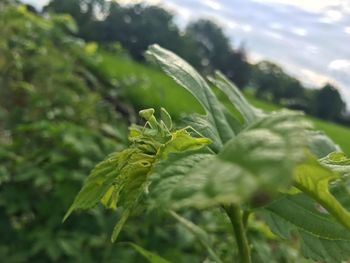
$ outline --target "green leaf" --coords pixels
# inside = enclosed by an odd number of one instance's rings
[[[235,85],[230,81],[220,72],[216,72],[215,78],[209,78],[210,81],[215,85],[223,92],[224,92],[234,107],[239,111],[243,118],[246,125],[250,124],[261,116],[262,116],[262,112],[254,107],[245,99],[243,95]]]
[[[310,157],[307,161],[297,167],[294,172],[293,178],[295,187],[302,191],[311,197],[318,202],[338,221],[350,230],[350,212],[345,208],[342,205],[331,193],[329,190],[329,184],[330,182],[340,178],[340,175],[319,164],[316,160]]]
[[[334,184],[331,184],[329,188],[331,193],[342,205],[345,208],[349,211],[350,211],[350,189],[348,184],[347,183],[347,182],[342,181],[338,181]]]
[[[117,239],[122,229],[130,215],[130,209],[128,209],[122,213],[121,216],[117,222],[114,228],[113,229],[111,238],[111,242],[115,242]]]
[[[344,153],[340,152],[334,152],[319,160],[319,161],[322,165],[338,173],[344,177],[350,175],[350,158],[347,157]]]
[[[123,242],[119,244],[126,244],[131,246],[132,247],[141,255],[151,263],[169,263],[171,262],[167,260],[154,253],[147,250],[133,243],[129,242]]]
[[[76,209],[86,209],[94,207],[99,201],[108,208],[116,209],[118,204],[124,208],[124,210],[113,231],[112,237],[112,241],[115,241],[131,212],[137,205],[140,197],[146,188],[147,176],[154,161],[154,157],[140,152],[137,148],[131,148],[118,153],[113,154],[94,168],[66,214],[63,220],[66,220],[69,215]]]
[[[297,234],[301,239],[301,249],[303,254],[306,258],[310,258],[317,261],[323,261],[329,263],[339,263],[350,258],[350,231],[336,221],[328,214],[313,200],[304,194],[297,194],[299,195],[286,196],[266,206],[259,214],[267,223],[273,232],[282,238],[291,238],[292,234]]]
[[[207,251],[209,255],[214,262],[221,263],[223,262],[221,260],[215,252],[213,248],[213,245],[210,238],[206,232],[198,226],[194,224],[190,221],[183,217],[173,211],[170,211],[170,214],[183,226],[188,230],[197,238],[200,243]]]
[[[278,193],[279,188],[289,186],[292,181],[292,172],[295,166],[303,161],[305,157],[306,140],[303,135],[304,131],[310,127],[309,123],[305,122],[301,114],[288,111],[282,111],[265,117],[255,122],[227,143],[217,156],[207,156],[198,162],[188,161],[181,159],[173,160],[160,169],[156,169],[157,177],[170,182],[163,188],[161,182],[155,185],[154,193],[167,193],[163,198],[159,198],[160,202],[176,209],[183,207],[205,208],[220,205],[224,203],[244,203],[250,200],[255,194],[261,191],[271,196]],[[162,190],[157,190],[158,186]]]
[[[96,166],[91,173],[66,214],[64,220],[76,209],[85,209],[93,207],[100,201],[107,208],[115,209],[120,206],[124,209],[120,218],[113,230],[112,241],[116,240],[123,226],[132,212],[141,206],[143,197],[147,190],[149,183],[149,175],[152,170],[153,164],[167,158],[169,154],[182,152],[199,149],[209,144],[210,140],[206,138],[193,137],[188,130],[192,127],[188,127],[180,130],[170,131],[165,125],[162,119],[159,123],[154,115],[154,109],[140,110],[140,116],[144,118],[147,122],[145,127],[134,125],[130,128],[130,132],[129,139],[132,143],[130,147],[119,153],[115,153]],[[171,119],[169,115],[162,118],[171,126]],[[167,115],[164,109],[163,114]]]
[[[74,210],[79,209],[86,209],[94,207],[103,197],[103,196],[108,190],[112,185],[114,180],[118,175],[122,167],[126,164],[127,160],[133,152],[133,150],[126,150],[120,153],[114,153],[109,156],[103,161],[97,165],[91,172],[85,182],[83,187],[78,194],[75,199],[73,203],[68,210],[63,219],[64,222]]]
[[[235,164],[248,173],[254,175],[261,190],[276,191],[278,187],[286,186],[291,182],[293,167],[303,160],[305,155],[306,139],[305,131],[311,128],[310,124],[304,120],[303,115],[299,113],[288,111],[280,111],[264,117],[253,123],[225,145],[218,156],[221,160]]]
[[[222,110],[220,103],[206,82],[198,73],[195,69],[182,59],[170,51],[163,48],[157,45],[151,45],[147,52],[148,58],[155,60],[167,74],[175,80],[179,84],[190,92],[201,104],[205,110],[208,122],[213,132],[215,137],[208,137],[216,143],[223,143],[229,140],[234,134]]]
[[[310,151],[318,158],[320,158],[324,157],[332,152],[338,151],[340,150],[339,146],[334,143],[324,132],[318,131],[309,131],[308,134],[308,143]]]
[[[211,157],[212,155],[203,153],[193,152],[183,152],[185,153],[174,154],[170,154],[168,158],[158,163],[154,167],[153,172],[150,177],[151,182],[149,187],[148,206],[149,209],[159,209],[168,210],[172,202],[172,197],[173,191],[176,185],[188,174],[190,170],[200,162],[205,159]]]
[[[253,174],[250,173],[239,166],[239,165],[221,160],[215,156],[211,156],[194,165],[196,166],[189,170],[186,175],[173,186],[169,205],[175,209],[186,207],[207,208],[216,206],[227,203],[241,203],[250,198],[258,186]]]

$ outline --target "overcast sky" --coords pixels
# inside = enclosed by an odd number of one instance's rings
[[[171,10],[176,14],[178,23],[183,26],[189,21],[202,17],[212,19],[220,25],[231,39],[234,46],[244,43],[250,55],[250,60],[254,61],[266,58],[279,64],[290,74],[298,77],[301,81],[310,86],[320,86],[328,81],[338,86],[350,110],[350,0],[216,0],[146,0],[154,4],[159,4]],[[48,0],[22,0],[40,8]],[[137,2],[124,0],[123,2]]]

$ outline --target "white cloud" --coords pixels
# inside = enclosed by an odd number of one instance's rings
[[[264,3],[269,2],[273,3],[290,5],[298,7],[308,11],[315,12],[320,12],[327,8],[331,7],[335,5],[340,5],[344,1],[340,0],[255,0],[253,1]]]
[[[325,12],[323,17],[319,20],[322,22],[327,23],[334,23],[340,21],[343,17],[343,13],[337,10],[329,10]]]
[[[282,24],[277,22],[274,22],[272,23],[268,26],[272,29],[279,30],[283,28],[283,25]]]
[[[222,9],[222,8],[221,4],[216,1],[210,0],[205,0],[204,2],[203,0],[203,4],[211,8],[211,9],[218,10]]]
[[[308,45],[307,47],[306,45],[306,51],[312,53],[312,54],[316,54],[319,53],[319,48],[316,46],[312,45]]]
[[[338,60],[334,60],[329,63],[328,67],[330,70],[341,71],[345,72],[349,74],[350,74],[350,60],[342,59],[336,59]]]
[[[240,25],[238,23],[232,20],[231,20],[229,21],[228,21],[227,25],[230,29],[234,29],[238,27]]]
[[[241,29],[245,32],[251,32],[252,30],[252,26],[247,24],[243,25],[242,24]]]
[[[48,0],[22,0],[23,3],[32,5],[36,8],[40,9],[44,6],[50,1]]]
[[[250,63],[254,63],[254,64],[267,58],[259,53],[253,52],[249,52],[248,56],[248,60]]]
[[[312,70],[305,68],[301,68],[300,71],[302,77],[305,82],[311,84],[309,85],[314,85],[321,86],[330,81],[330,78],[321,73],[316,72]]]
[[[299,36],[306,36],[308,33],[306,29],[297,27],[295,27],[291,29],[292,33],[293,33]]]
[[[279,40],[283,39],[283,36],[280,34],[276,32],[272,31],[266,31],[264,32],[266,35]]]

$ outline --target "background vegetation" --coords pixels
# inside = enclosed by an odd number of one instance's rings
[[[78,36],[88,41],[95,41],[102,44],[112,43],[118,41],[127,50],[132,57],[140,61],[144,59],[144,52],[150,44],[157,43],[166,48],[173,51],[181,56],[198,70],[205,74],[209,74],[216,70],[220,70],[240,88],[253,87],[257,97],[288,107],[305,111],[309,114],[324,119],[342,123],[350,125],[350,116],[346,112],[345,104],[335,86],[329,83],[316,89],[305,88],[300,81],[286,73],[280,66],[268,61],[262,61],[254,65],[248,63],[244,46],[232,47],[231,42],[222,29],[212,21],[201,19],[190,23],[183,31],[178,28],[174,21],[174,16],[166,10],[156,6],[149,6],[141,4],[133,5],[121,5],[116,2],[109,2],[101,0],[53,0],[45,7],[44,12],[66,13],[71,14],[75,19],[79,27]]]

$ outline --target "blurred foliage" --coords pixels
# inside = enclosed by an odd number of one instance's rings
[[[263,98],[270,95],[275,103],[281,103],[281,99],[294,99],[296,103],[302,104],[302,100],[304,93],[303,87],[299,81],[291,77],[284,72],[282,68],[275,64],[268,61],[262,61],[254,65],[253,81],[256,86],[256,94],[258,98]]]
[[[320,89],[310,90],[294,77],[289,75],[279,66],[272,62],[262,61],[256,64],[249,64],[244,46],[234,47],[232,43],[221,27],[212,21],[204,19],[190,22],[183,31],[176,25],[174,15],[160,6],[141,4],[120,4],[116,1],[94,0],[53,0],[44,8],[44,12],[65,13],[72,15],[77,22],[79,28],[77,35],[88,41],[92,40],[105,44],[117,41],[130,53],[133,58],[142,61],[144,57],[144,53],[149,45],[156,43],[178,54],[192,64],[198,70],[205,74],[210,74],[217,69],[222,72],[241,89],[251,85],[256,89],[257,96],[289,108],[301,110],[323,119],[330,120],[349,125],[350,121],[350,114],[345,112],[344,103],[337,88],[332,85],[332,99],[325,102],[322,98],[322,94],[329,93],[328,84]]]
[[[175,52],[186,59],[198,69],[204,72],[209,73],[217,69],[222,71],[241,88],[244,88],[248,83],[250,71],[249,65],[247,61],[244,48],[235,49],[231,46],[230,41],[219,26],[208,20],[200,20],[192,23],[182,32],[176,24],[172,13],[161,7],[153,5],[139,4],[120,5],[118,2],[112,2],[92,0],[53,0],[44,8],[45,12],[66,13],[72,15],[76,20],[79,27],[78,35],[87,40],[92,40],[101,43],[112,43],[116,41],[120,42],[124,48],[128,50],[132,57],[137,60],[144,60],[144,53],[149,45],[156,43],[169,49]]]
[[[315,110],[316,116],[329,120],[336,119],[340,117],[342,112],[344,112],[346,108],[346,105],[342,99],[341,96],[336,88],[332,85],[328,83],[318,92],[317,91],[315,99],[316,105]]]
[[[340,94],[336,87],[328,83],[319,89],[307,89],[295,78],[289,75],[278,65],[268,61],[262,61],[253,66],[253,74],[252,83],[256,90],[256,96],[259,98],[271,99],[274,103],[283,105],[290,108],[300,110],[323,119],[336,121],[344,123],[348,123],[345,113],[345,103],[342,99]]]
[[[85,66],[84,60],[92,63],[97,58],[84,50],[89,48],[81,41],[66,35],[65,32],[76,29],[74,21],[68,16],[56,16],[51,19],[45,19],[27,11],[24,6],[1,6],[0,21],[5,21],[0,28],[0,201],[0,258],[8,262],[93,262],[110,259],[113,252],[108,239],[102,233],[111,217],[96,209],[87,217],[77,217],[65,225],[61,225],[62,217],[66,208],[94,163],[100,160],[108,153],[120,148],[124,141],[125,122],[109,103],[104,100],[98,90],[104,86],[96,78],[93,82],[89,76],[94,74]]]
[[[194,48],[193,52],[197,54],[200,59],[199,63],[196,61],[187,60],[197,68],[205,73],[212,73],[216,70],[219,70],[235,83],[239,88],[243,89],[248,84],[250,77],[250,66],[247,61],[246,53],[243,47],[239,49],[235,50],[232,49],[230,40],[219,26],[210,20],[200,19],[189,24],[184,32],[194,43]]]

